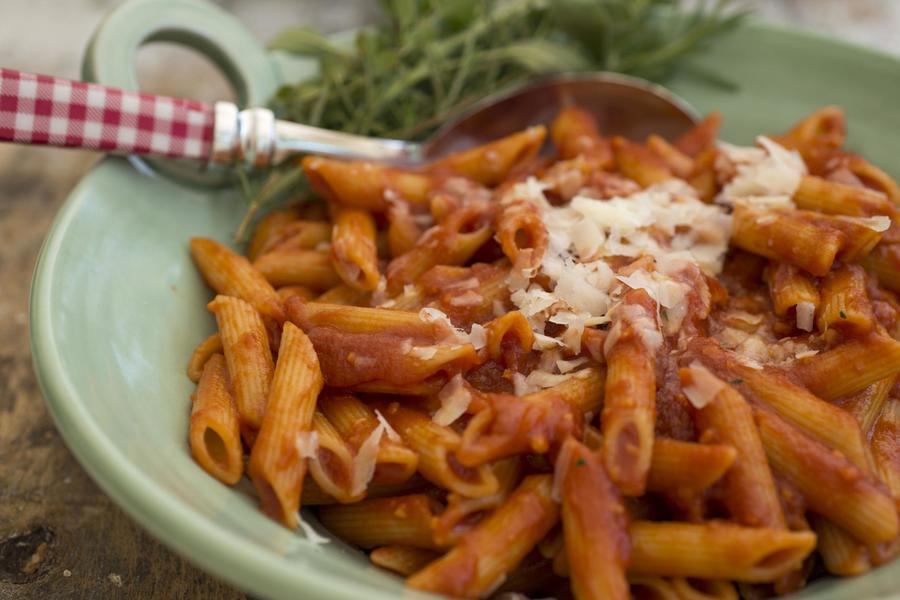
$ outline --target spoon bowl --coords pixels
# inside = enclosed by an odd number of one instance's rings
[[[639,78],[608,72],[566,74],[547,78],[530,85],[490,96],[476,103],[461,115],[442,126],[426,141],[422,143],[419,158],[425,161],[432,161],[450,153],[485,143],[534,125],[548,125],[563,108],[575,105],[590,112],[596,118],[600,131],[605,135],[619,135],[641,141],[653,133],[672,140],[695,125],[700,117],[690,104],[661,86]]]

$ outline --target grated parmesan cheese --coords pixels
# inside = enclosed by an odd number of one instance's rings
[[[807,171],[804,161],[798,152],[786,149],[765,136],[759,136],[756,141],[760,148],[749,149],[737,148],[728,144],[720,143],[720,147],[728,158],[735,166],[737,173],[725,186],[717,199],[718,203],[733,204],[739,199],[758,205],[774,207],[793,208],[794,204],[791,199]]]
[[[400,435],[395,431],[387,420],[382,414],[379,410],[375,409],[375,414],[381,425],[383,425],[386,433],[391,440],[400,442],[401,438]]]
[[[812,331],[815,312],[815,304],[803,301],[805,302],[799,302],[796,306],[796,318],[798,330],[799,329],[806,331]]]
[[[463,378],[461,374],[457,374],[439,391],[438,398],[441,403],[440,408],[432,415],[432,420],[436,423],[443,426],[448,426],[453,423],[466,412],[472,399],[471,394],[465,386]]]
[[[720,380],[698,361],[694,361],[689,365],[689,370],[691,374],[691,384],[687,386],[683,386],[682,390],[690,403],[698,410],[703,408],[711,402],[721,390],[725,388],[727,384]]]
[[[302,431],[297,434],[295,445],[300,457],[310,459],[316,459],[318,448],[318,439],[317,432],[313,431]]]
[[[330,539],[321,535],[309,524],[304,521],[300,512],[298,511],[297,516],[298,524],[308,542],[315,546],[330,543]]]
[[[374,474],[377,462],[377,457],[382,437],[386,430],[384,423],[379,423],[360,446],[352,461],[351,476],[351,496],[361,496],[365,491]]]

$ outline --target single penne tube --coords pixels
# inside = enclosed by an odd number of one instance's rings
[[[407,579],[407,585],[417,589],[461,597],[476,598],[491,592],[508,572],[512,571],[559,520],[559,506],[551,499],[552,475],[533,475],[525,478],[505,503],[468,533],[446,554]],[[471,569],[472,577],[458,577],[459,569]]]
[[[412,495],[363,500],[352,504],[323,506],[319,509],[319,520],[328,530],[348,542],[363,548],[371,548],[380,546],[399,545],[428,549],[438,549],[433,534],[433,522],[441,507],[436,500],[425,494]]]
[[[655,310],[648,306],[653,303],[644,290],[632,290],[623,298],[624,306],[642,315],[620,320],[613,327],[621,327],[622,332],[606,354],[607,368],[603,408],[600,421],[603,438],[602,452],[607,473],[627,496],[641,496],[644,492],[653,452],[656,393],[655,355],[643,340],[643,322],[651,323],[655,331],[656,321]]]
[[[391,257],[396,257],[412,250],[423,231],[407,204],[402,202],[393,202],[387,212],[388,227],[387,232],[387,241]]]
[[[738,453],[732,445],[688,442],[658,437],[655,440],[647,482],[648,491],[677,493],[693,495],[701,493],[723,477],[733,467]]]
[[[188,377],[195,383],[199,381],[206,363],[214,354],[223,352],[223,348],[220,334],[218,332],[210,335],[196,347],[189,360],[187,368]]]
[[[814,316],[820,301],[820,295],[815,281],[809,274],[793,265],[781,262],[773,262],[766,272],[766,278],[775,315],[782,317],[787,316],[790,310],[794,309],[795,316],[798,328],[807,331],[812,331],[814,323]]]
[[[212,289],[219,294],[241,298],[247,302],[261,314],[282,322],[285,317],[281,301],[276,291],[260,272],[254,268],[246,258],[236,253],[217,241],[206,238],[193,238],[190,243],[191,255],[203,277]]]
[[[309,473],[323,491],[341,503],[351,503],[361,500],[365,495],[365,486],[360,491],[354,487],[354,454],[346,441],[321,411],[315,410],[312,421],[312,430],[316,435],[316,443],[308,463]]]
[[[372,381],[361,383],[351,387],[350,391],[362,393],[417,397],[432,397],[437,395],[447,382],[445,377],[439,376],[435,376],[419,382],[411,383],[396,383],[385,381]]]
[[[670,581],[672,587],[680,600],[738,600],[738,594],[733,584],[729,581],[717,579],[673,578]]]
[[[871,570],[872,566],[868,549],[848,533],[824,517],[813,515],[811,519],[818,542],[818,549],[826,569],[831,574],[841,576],[856,576]]]
[[[293,296],[298,296],[306,300],[312,300],[320,296],[317,292],[305,286],[295,285],[284,286],[277,289],[280,298],[284,301]]]
[[[798,208],[817,211],[828,214],[834,214],[856,216],[891,215],[896,211],[893,203],[882,193],[868,188],[847,185],[811,175],[807,175],[802,177],[792,199]]]
[[[428,166],[428,172],[436,174],[449,173],[462,176],[486,186],[495,186],[505,179],[512,169],[537,155],[547,135],[545,126],[534,126],[491,142],[466,150],[452,154]]]
[[[493,360],[501,360],[505,349],[509,349],[512,342],[512,351],[517,355],[526,355],[531,351],[534,341],[534,333],[527,319],[521,311],[511,311],[485,324],[487,334],[486,347],[488,356]],[[514,364],[516,360],[511,360],[510,363]]]
[[[843,110],[837,106],[826,106],[816,110],[798,122],[786,133],[780,136],[773,136],[785,147],[803,150],[812,147],[839,148],[844,144],[846,133],[846,120]]]
[[[332,259],[328,253],[315,250],[295,249],[269,251],[258,257],[252,265],[273,286],[301,285],[318,290],[328,290],[342,282],[332,263]]]
[[[321,221],[298,220],[280,226],[270,235],[268,240],[253,257],[254,261],[267,252],[305,249],[309,250],[317,249],[331,241],[332,233],[332,226],[329,222]]]
[[[855,419],[845,411],[821,399],[796,383],[781,370],[771,367],[760,368],[739,362],[712,340],[698,338],[690,342],[691,354],[718,377],[732,385],[749,400],[769,407],[785,419],[811,437],[820,441],[829,447],[837,449],[852,462],[862,468],[868,468],[868,455],[862,434]]]
[[[677,592],[673,584],[673,580],[669,578],[650,576],[630,575],[628,578],[629,587],[632,598],[636,600],[684,600],[682,596]]]
[[[235,400],[241,420],[242,430],[256,430],[260,428],[266,408],[270,382],[273,376],[274,366],[265,325],[258,312],[248,303],[238,298],[219,295],[208,306],[209,310],[215,314],[231,381]]]
[[[610,168],[613,164],[612,148],[609,141],[600,134],[596,120],[587,110],[574,106],[562,108],[551,124],[550,129],[551,138],[561,157],[565,159],[573,159],[579,156],[583,156],[587,158],[599,168]]]
[[[375,290],[380,278],[375,240],[376,231],[374,219],[367,211],[358,209],[336,209],[333,216],[334,224],[331,246],[331,258],[334,269],[344,282],[352,287],[366,291]]]
[[[556,468],[564,471],[554,475],[562,478],[562,519],[570,581],[574,595],[580,600],[629,599],[628,583],[625,578],[625,569],[630,553],[630,542],[621,494],[606,474],[601,457],[573,438],[568,438],[564,444]]]
[[[193,457],[206,471],[224,483],[231,485],[239,480],[243,472],[243,450],[241,442],[238,411],[229,389],[230,385],[225,359],[222,354],[215,353],[205,363],[196,393],[192,396],[193,400],[189,430],[189,440]]]
[[[865,335],[875,328],[875,320],[866,288],[866,276],[864,270],[856,265],[841,265],[828,273],[822,280],[820,288],[821,300],[816,317],[817,328],[823,332],[832,327],[851,335]]]
[[[771,582],[800,567],[803,561],[815,548],[816,536],[812,532],[739,526],[722,522],[695,523],[636,521],[629,526],[632,552],[628,570],[629,576],[634,575],[695,578],[704,579],[723,579],[754,583]]]
[[[306,473],[307,461],[298,448],[298,434],[310,431],[318,395],[323,385],[323,379],[313,346],[305,334],[290,322],[285,322],[278,359],[261,428],[252,448],[247,470],[259,496],[262,511],[291,529],[298,527],[298,514],[304,477]]]
[[[660,136],[656,135],[651,135],[647,138],[646,145],[655,155],[661,159],[675,176],[682,179],[686,179],[691,175],[694,168],[694,162],[691,157],[683,153],[676,147]]]
[[[366,161],[346,161],[315,156],[308,156],[303,159],[301,164],[313,190],[328,200],[348,207],[361,209],[376,213],[384,213],[389,207],[388,197],[394,195],[401,200],[415,204],[424,204],[427,200],[427,195],[433,184],[432,177],[427,174],[401,170]]]
[[[876,423],[872,435],[872,451],[875,462],[882,479],[887,486],[894,498],[900,501],[900,459],[897,452],[897,441],[900,430],[900,400],[891,397],[884,404],[881,414]]]
[[[391,545],[373,549],[369,556],[370,561],[377,566],[390,570],[405,577],[411,575],[439,557],[439,553],[431,550],[409,546]]]
[[[277,232],[280,227],[300,218],[300,211],[297,206],[290,206],[285,208],[270,211],[260,220],[254,229],[253,234],[247,247],[246,257],[251,261],[255,259],[261,252],[266,247],[271,245],[271,240],[276,236]]]
[[[830,350],[796,361],[791,372],[811,391],[819,397],[829,400],[862,391],[868,386],[880,380],[897,375],[900,371],[900,342],[884,335],[873,333],[863,338],[849,340]],[[840,377],[834,377],[835,373],[840,373]]]
[[[725,444],[686,442],[669,438],[657,437],[654,442],[653,454],[647,481],[647,490],[689,497],[699,495],[723,477],[736,462],[737,453],[734,447]],[[599,430],[591,426],[585,426],[584,443],[589,449],[596,450],[602,448],[602,435]]]
[[[876,246],[891,230],[882,229],[891,222],[884,222],[888,217],[861,218],[837,215],[832,215],[803,211],[802,218],[808,222],[841,232],[844,236],[843,244],[837,255],[837,259],[845,263],[853,263],[861,261],[871,253]]]
[[[345,333],[378,333],[394,329],[400,329],[409,336],[434,336],[441,326],[423,319],[418,312],[324,303],[319,301],[313,302],[288,302],[289,317],[306,329],[318,327],[333,327]]]
[[[368,305],[371,294],[368,292],[354,288],[345,284],[340,284],[324,292],[316,298],[317,302],[325,304],[340,305]]]
[[[774,471],[798,489],[811,510],[827,518],[864,543],[875,544],[891,540],[898,534],[897,510],[892,497],[863,469],[853,464],[840,454],[833,452],[821,443],[807,436],[777,416],[765,410],[754,410],[755,418],[769,463]]]
[[[717,140],[722,118],[719,112],[715,111],[710,113],[699,123],[676,139],[674,143],[675,147],[681,152],[690,157],[696,157],[706,150],[714,147]]]
[[[552,397],[559,397],[582,414],[589,416],[596,415],[603,404],[606,378],[606,369],[599,367],[588,367],[577,372],[567,379],[557,385],[527,395],[531,400],[539,402]]]
[[[780,529],[786,528],[786,523],[778,493],[753,416],[751,408],[736,389],[711,374],[703,366],[693,366],[679,370],[682,388],[709,386],[713,396],[705,406],[692,411],[695,426],[701,439],[727,444],[736,451],[738,459],[724,475],[723,486],[724,503],[733,519],[742,525]]]
[[[840,406],[855,417],[864,435],[868,437],[880,415],[897,377],[888,377],[872,384],[861,391],[849,397]]]
[[[843,233],[833,228],[807,221],[797,211],[768,209],[749,206],[744,203],[739,203],[734,207],[733,218],[732,243],[749,252],[774,260],[792,264],[816,276],[824,276],[830,269],[838,253],[844,245],[846,238]]]
[[[896,292],[900,291],[900,244],[888,244],[884,243],[875,247],[872,253],[859,262],[868,271],[875,275],[881,285],[888,289]]]
[[[666,164],[654,152],[642,145],[617,135],[612,140],[612,147],[616,165],[619,172],[623,175],[633,180],[643,187],[647,187],[671,179],[673,175]]]
[[[867,187],[883,193],[895,204],[900,204],[900,187],[892,177],[876,166],[861,156],[851,155],[846,160],[846,168],[865,184]]]
[[[320,399],[319,407],[343,439],[350,445],[354,452],[358,452],[380,423],[377,414],[370,407],[353,396],[328,394]],[[399,484],[408,480],[415,474],[418,464],[418,455],[400,440],[388,435],[382,435],[379,441],[374,472],[371,481],[376,484]]]
[[[452,429],[436,424],[423,412],[392,403],[377,405],[383,415],[400,436],[405,444],[419,455],[418,471],[428,480],[452,492],[468,497],[477,497],[486,496],[496,493],[499,488],[498,480],[487,463],[474,468],[465,467],[457,457],[462,442],[460,436]]]
[[[537,206],[527,200],[515,198],[511,200],[504,200],[494,218],[493,227],[495,231],[495,237],[499,243],[505,255],[516,268],[534,268],[539,265],[547,248],[548,242],[548,234]]]
[[[716,167],[719,150],[713,146],[702,152],[694,159],[692,171],[686,180],[696,191],[700,199],[705,203],[709,203],[713,202],[720,189]]]

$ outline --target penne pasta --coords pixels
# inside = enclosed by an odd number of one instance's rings
[[[288,322],[284,326],[278,359],[261,428],[250,453],[247,471],[258,493],[262,511],[289,528],[296,528],[299,523],[298,515],[302,487],[308,461],[298,447],[298,434],[311,431],[317,397],[322,387],[323,380],[312,344],[300,329]]]
[[[562,477],[562,519],[572,590],[578,600],[629,598],[628,585],[625,578],[625,568],[629,561],[630,544],[622,499],[618,491],[606,474],[601,457],[572,438],[567,438],[559,457],[566,463],[559,466],[555,477]]]
[[[193,238],[190,251],[200,273],[217,295],[209,305],[219,329],[193,350],[186,373],[196,383],[188,436],[195,462],[223,483],[237,484],[245,468],[264,513],[290,529],[303,525],[298,510],[307,506],[336,537],[369,553],[370,563],[405,577],[408,587],[449,597],[663,598],[677,600],[732,600],[794,593],[823,571],[846,577],[864,573],[900,555],[900,399],[900,207],[900,186],[880,168],[845,149],[846,120],[839,107],[820,108],[782,135],[758,137],[753,148],[717,141],[722,116],[715,112],[673,141],[657,130],[643,143],[602,134],[615,115],[593,114],[565,99],[548,129],[555,151],[541,152],[548,131],[542,125],[454,153],[419,168],[309,156],[297,163],[315,195],[261,216],[243,257],[210,238]]]
[[[727,444],[735,450],[737,459],[724,476],[723,485],[724,502],[732,518],[741,525],[779,529],[787,528],[777,490],[753,416],[751,408],[740,394],[731,386],[713,376],[701,366],[679,370],[682,386],[702,385],[701,380],[712,377],[717,386],[708,404],[692,412],[695,424],[703,440]]]
[[[365,291],[375,290],[380,278],[375,241],[375,221],[368,212],[358,209],[339,209],[335,211],[331,248],[331,258],[334,269],[346,285]]]
[[[499,485],[496,477],[487,464],[483,464],[474,468],[464,466],[458,457],[462,441],[459,435],[454,430],[435,424],[425,413],[393,403],[387,406],[379,405],[383,415],[400,436],[405,444],[419,455],[418,470],[426,479],[446,489],[464,496],[476,498],[496,493]]]
[[[230,384],[224,356],[216,352],[205,363],[196,393],[192,397],[189,439],[193,457],[206,471],[224,483],[231,485],[237,483],[243,472],[243,451],[241,443],[238,411],[230,391]]]
[[[219,295],[207,306],[216,317],[236,403],[241,422],[242,430],[256,430],[261,427],[267,404],[267,396],[274,369],[265,326],[260,316],[252,306],[242,300],[232,297]]]
[[[213,333],[196,347],[190,358],[187,369],[187,373],[189,378],[196,383],[200,380],[207,361],[214,355],[223,351],[222,340],[219,333]]]
[[[341,280],[333,265],[328,253],[313,250],[294,249],[274,250],[262,255],[252,264],[272,286],[279,286],[300,285],[318,290],[326,290],[339,284]]]
[[[786,479],[800,491],[811,510],[827,518],[863,542],[874,544],[891,540],[898,534],[897,510],[893,501],[865,471],[794,428],[776,416],[762,410],[756,410],[755,418],[768,459],[774,471]]]
[[[525,479],[502,506],[468,533],[446,554],[411,576],[406,582],[413,588],[469,598],[475,598],[489,593],[508,573],[514,569],[559,519],[559,506],[551,499],[552,477],[548,475],[531,475]]]
[[[190,245],[192,258],[209,286],[219,294],[241,298],[247,302],[262,315],[282,322],[285,317],[281,301],[271,284],[255,269],[246,258],[235,253],[219,242],[206,238],[192,238]]]

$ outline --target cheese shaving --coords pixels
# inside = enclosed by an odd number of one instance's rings
[[[313,545],[322,545],[330,543],[330,539],[321,535],[309,524],[304,521],[300,512],[298,512],[297,515],[298,524],[304,535],[306,541]]]
[[[384,423],[379,423],[360,446],[352,462],[351,477],[351,496],[361,496],[365,491],[374,474],[377,462],[377,457],[381,440],[386,430]]]
[[[808,332],[813,330],[813,325],[816,306],[811,302],[803,302],[799,302],[796,306],[796,320],[798,329],[800,329]]]
[[[479,350],[483,348],[487,345],[487,331],[481,324],[473,323],[469,333],[469,341],[476,350]]]
[[[798,152],[786,149],[765,136],[758,136],[757,142],[762,152],[754,152],[743,149],[735,152],[735,147],[725,144],[721,146],[728,157],[734,164],[738,174],[725,186],[717,199],[719,203],[732,204],[739,199],[755,204],[776,205],[784,207],[795,207],[791,199],[807,171],[804,161]]]
[[[439,425],[448,426],[453,423],[466,412],[472,399],[471,394],[465,385],[461,374],[456,374],[441,390],[437,396],[442,406],[432,415],[432,420]]]
[[[399,442],[401,439],[400,435],[396,432],[387,420],[382,414],[379,410],[375,409],[375,414],[381,425],[383,425],[386,433],[391,440]]]
[[[684,394],[692,405],[698,410],[703,408],[711,402],[717,395],[722,390],[728,385],[716,377],[698,361],[693,361],[689,367],[691,378],[691,384],[682,388]]]
[[[316,459],[318,448],[318,436],[316,431],[302,431],[297,434],[295,445],[300,457],[310,459]]]

